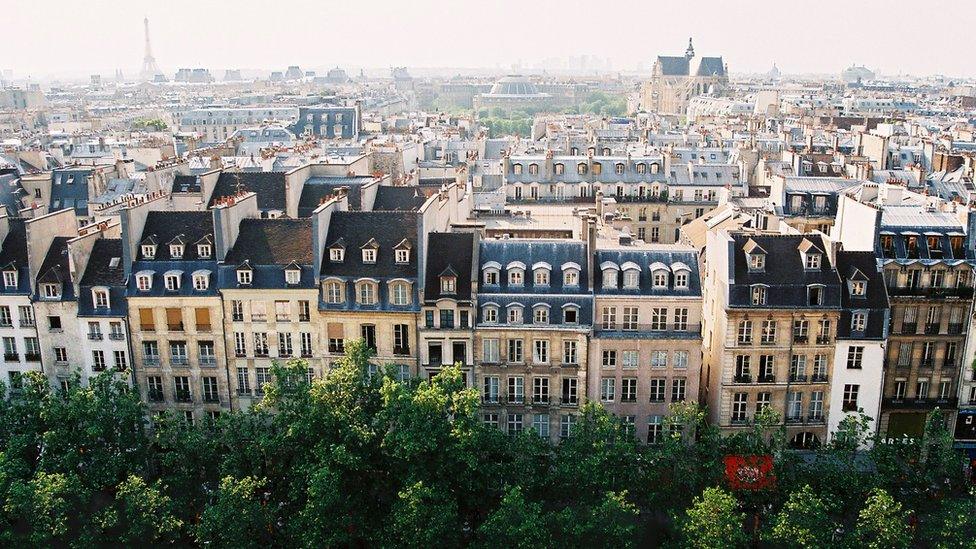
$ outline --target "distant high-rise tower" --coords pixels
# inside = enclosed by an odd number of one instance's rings
[[[148,16],[144,20],[145,50],[142,68],[140,75],[142,80],[147,81],[152,81],[156,79],[157,75],[162,75],[162,73],[159,69],[152,53],[149,32],[149,25]]]

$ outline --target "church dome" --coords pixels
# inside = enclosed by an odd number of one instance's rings
[[[538,90],[535,85],[528,78],[518,75],[510,75],[499,79],[492,87],[489,95],[531,96],[539,94]]]

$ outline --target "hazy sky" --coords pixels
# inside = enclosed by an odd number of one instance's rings
[[[976,1],[970,0],[804,0],[707,0],[585,0],[355,0],[237,0],[76,1],[0,0],[0,69],[13,69],[18,77],[99,72],[110,74],[118,67],[129,73],[138,71],[143,55],[143,16],[149,16],[154,53],[159,65],[170,77],[178,67],[283,69],[293,63],[305,68],[334,66],[353,67],[509,67],[518,60],[529,66],[547,58],[587,54],[611,58],[615,69],[631,70],[661,54],[681,54],[690,35],[700,55],[723,55],[732,72],[765,72],[775,60],[782,71],[836,73],[853,62],[889,73],[976,75],[974,32],[976,21]]]

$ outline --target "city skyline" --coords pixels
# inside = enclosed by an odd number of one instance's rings
[[[545,67],[549,60],[585,56],[612,63],[612,71],[648,71],[656,54],[682,52],[690,36],[701,55],[722,55],[733,74],[763,73],[775,63],[786,74],[836,74],[852,64],[864,65],[883,74],[945,75],[951,77],[972,77],[975,73],[963,56],[943,55],[963,46],[966,22],[976,18],[976,5],[932,2],[931,11],[950,10],[958,16],[940,21],[940,32],[916,41],[891,38],[917,32],[909,18],[889,2],[882,11],[876,1],[855,5],[832,1],[821,4],[822,24],[812,21],[802,26],[786,21],[786,16],[757,18],[782,8],[768,0],[753,2],[750,9],[731,10],[716,2],[698,2],[688,6],[663,7],[631,2],[616,2],[598,14],[585,9],[582,3],[547,1],[524,5],[504,0],[491,6],[459,5],[433,0],[410,3],[379,3],[375,8],[386,15],[372,18],[359,4],[344,1],[327,4],[298,1],[270,15],[264,6],[216,3],[199,5],[178,0],[163,7],[147,2],[60,5],[61,17],[45,19],[44,26],[31,23],[44,18],[46,7],[27,4],[4,10],[9,22],[6,33],[9,43],[18,44],[19,55],[5,58],[0,69],[13,71],[14,78],[80,78],[92,73],[137,75],[142,61],[143,17],[149,17],[156,62],[168,77],[184,66],[216,69],[281,70],[290,65],[321,69],[331,67],[379,69],[397,66],[432,68],[485,69],[506,73],[516,66],[526,68]],[[576,29],[585,40],[559,38],[562,32]]]

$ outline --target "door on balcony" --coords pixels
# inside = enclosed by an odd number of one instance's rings
[[[438,367],[442,365],[443,361],[442,344],[439,342],[430,342],[428,345],[428,365]]]
[[[468,365],[466,349],[467,347],[466,342],[460,341],[461,342],[456,341],[452,343],[452,359],[455,364],[459,362],[463,365]]]

